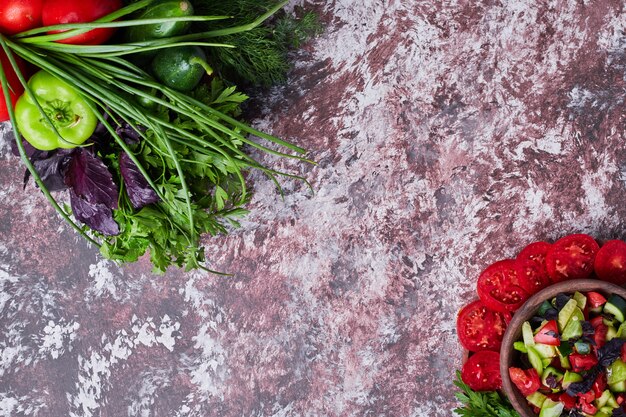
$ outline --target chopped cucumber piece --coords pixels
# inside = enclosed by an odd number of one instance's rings
[[[608,317],[603,317],[603,324],[605,324],[607,326],[619,326],[620,324],[620,322],[612,315]]]
[[[543,372],[543,368],[544,368],[541,356],[539,354],[534,348],[533,346],[527,346],[527,351],[529,361],[531,365],[537,372],[540,377],[542,376]]]
[[[517,350],[522,353],[527,353],[526,345],[521,341],[516,341],[518,342],[514,342],[514,349]]]
[[[605,413],[610,416],[611,416],[613,412],[613,408],[617,408],[618,407],[613,407],[606,405],[608,406],[601,407],[598,412]],[[597,417],[597,414],[596,415]]]
[[[578,307],[576,300],[570,299],[559,312],[557,320],[559,329],[561,332],[566,327],[567,323],[574,312]]]
[[[554,308],[551,303],[547,300],[540,305],[540,306],[537,313],[539,316],[544,317],[547,311]]]
[[[545,395],[538,391],[535,391],[535,392],[526,397],[526,399],[530,404],[539,408],[541,408],[544,402],[547,398],[546,395]]]
[[[607,367],[606,375],[607,373],[607,384],[611,385],[619,383],[626,381],[626,364],[619,358]],[[618,392],[623,392],[622,390]]]
[[[602,395],[600,397],[596,398],[594,402],[596,407],[599,409],[605,406],[608,402],[610,397],[613,397],[611,391],[607,389],[607,390],[603,391]]]
[[[612,417],[612,408],[610,413],[607,413],[601,410],[598,410],[595,414],[591,415],[587,414],[583,414],[583,416],[588,417],[586,416],[601,417]]]
[[[625,321],[626,313],[626,302],[623,298],[616,294],[612,294],[608,299],[605,305],[604,304],[603,312],[613,315],[620,323]]]
[[[566,371],[563,378],[562,383],[563,389],[567,389],[572,383],[582,381],[583,379],[582,375],[579,374],[574,372],[568,371]]]
[[[533,346],[535,345],[533,332],[530,323],[527,321],[523,323],[522,328],[522,334],[524,343],[527,347],[529,346]]]
[[[584,310],[585,307],[587,302],[587,297],[581,293],[577,291],[576,291],[573,296],[573,299],[576,300],[578,307],[582,310]]]
[[[607,334],[606,336],[606,340],[608,341],[616,337],[617,333],[617,331],[614,326],[608,326]]]
[[[577,341],[575,344],[575,348],[578,353],[581,354],[589,354],[591,351],[591,346],[589,343],[581,341]]]
[[[564,404],[560,402],[556,402],[547,397],[542,406],[539,417],[559,417],[564,409]]]
[[[555,346],[548,345],[540,343],[536,343],[533,347],[538,354],[543,358],[553,358],[558,355]]]
[[[547,380],[550,376],[551,375],[555,377],[557,383],[561,382],[563,380],[564,374],[555,368],[551,366],[547,366],[546,368],[545,366],[541,380],[543,385],[549,387]]]
[[[572,368],[568,357],[566,356],[559,356],[560,364],[562,368],[567,370]]]
[[[619,393],[626,392],[626,380],[613,384],[609,384],[609,389],[613,392],[617,392]]]
[[[616,334],[616,337],[624,339],[626,339],[626,321],[619,326],[619,327]]]
[[[561,340],[568,340],[578,338],[583,335],[582,323],[581,321],[576,319],[577,320],[570,320],[562,332]]]

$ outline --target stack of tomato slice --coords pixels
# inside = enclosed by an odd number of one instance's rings
[[[545,242],[534,242],[523,249],[516,258],[498,261],[486,268],[480,275],[477,282],[478,301],[471,302],[462,309],[457,318],[457,333],[463,347],[472,353],[464,365],[461,375],[463,381],[475,391],[492,391],[501,388],[502,383],[499,368],[499,350],[506,327],[515,311],[532,295],[553,283],[574,279],[595,278],[622,285],[626,283],[626,243],[620,240],[612,240],[607,242],[600,248],[597,242],[590,236],[583,234],[573,234],[562,238],[553,244]]]

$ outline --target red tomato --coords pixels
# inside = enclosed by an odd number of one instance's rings
[[[596,274],[600,279],[622,285],[626,283],[626,243],[620,240],[610,240],[603,245],[598,252],[595,259],[594,266]]]
[[[601,306],[606,303],[606,299],[602,294],[595,292],[592,291],[587,293],[587,299],[589,303],[588,304],[591,308],[595,308]]]
[[[499,350],[507,324],[508,314],[497,312],[489,309],[480,301],[474,301],[462,309],[457,317],[457,333],[461,343],[468,351],[492,350]]]
[[[571,279],[581,279],[588,278],[593,272],[595,256],[599,249],[597,242],[591,236],[584,234],[573,234],[562,238],[553,244],[551,249],[546,253],[546,267],[549,275],[553,282],[558,282]]]
[[[577,353],[573,353],[569,355],[570,363],[574,372],[580,372],[584,370],[589,370],[598,363],[598,361],[594,354],[590,354],[582,355]]]
[[[43,26],[62,24],[91,22],[115,11],[122,7],[122,0],[46,0],[43,7],[42,14]],[[83,34],[57,41],[63,43],[73,44],[96,45],[101,44],[108,40],[114,32],[114,28],[105,28],[103,29],[94,29]],[[58,33],[61,31],[52,31],[48,33]]]
[[[591,390],[590,390],[585,393],[579,394],[578,393],[579,402],[585,402],[590,403],[595,400],[596,397],[594,392]]]
[[[517,274],[517,266],[515,261],[510,259],[496,262],[483,271],[479,277],[477,283],[477,291],[480,299],[488,307],[496,311],[505,312],[514,312],[521,306],[528,297],[528,293],[520,286]]]
[[[576,398],[571,396],[564,392],[564,393],[560,394],[557,400],[565,405],[563,406],[567,409],[571,409],[575,407],[576,407],[577,402]]]
[[[608,327],[603,323],[599,323],[595,328],[595,332],[593,337],[596,344],[595,348],[598,349],[602,347],[606,344],[606,339],[608,332]]]
[[[9,86],[11,88],[10,99],[14,106],[21,94],[23,93],[24,89],[10,63],[9,59],[2,49],[0,49],[0,64],[6,75]],[[9,113],[6,104],[5,97],[0,86],[0,122],[9,120]],[[20,58],[14,55],[21,72],[24,73],[25,68],[24,63]]]
[[[592,387],[592,390],[595,396],[595,398],[599,398],[607,387],[607,378],[605,374],[606,373],[600,373],[596,379]]]
[[[597,408],[592,404],[583,400],[579,400],[579,404],[581,411],[590,415],[592,415],[596,413],[597,412]]]
[[[520,368],[513,367],[509,367],[509,375],[512,381],[516,386],[522,394],[523,396],[527,396],[535,392],[539,389],[541,384],[537,371],[533,368],[524,370]]]
[[[558,326],[556,320],[551,320],[546,323],[538,332],[534,337],[534,342],[555,346],[560,346],[560,340],[558,336]]]
[[[546,242],[535,242],[525,247],[518,255],[516,259],[517,263],[517,272],[520,285],[531,295],[548,286],[551,282],[546,269],[545,262],[545,256],[552,245]]]
[[[7,35],[11,35],[41,26],[41,19],[43,0],[3,0],[0,3],[0,33]]]
[[[626,344],[624,344],[621,349],[621,353],[620,357],[622,361],[626,362]]]
[[[475,391],[494,391],[501,388],[502,382],[499,367],[500,356],[498,352],[485,350],[476,353],[469,357],[468,361],[464,365],[462,369],[461,376],[462,381]]]

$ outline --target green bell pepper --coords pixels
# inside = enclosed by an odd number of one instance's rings
[[[89,103],[80,93],[68,84],[45,71],[39,71],[29,79],[28,85],[34,97],[26,91],[17,101],[15,109],[17,128],[27,141],[34,147],[40,150],[52,150],[58,148],[73,148],[81,145],[92,135],[96,127],[98,120]],[[42,114],[36,104],[35,98],[49,119]],[[55,128],[50,125],[51,121]]]

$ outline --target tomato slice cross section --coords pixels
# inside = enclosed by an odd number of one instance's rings
[[[531,295],[546,287],[551,284],[551,281],[546,268],[545,260],[547,252],[552,246],[549,242],[533,242],[525,247],[518,255],[516,259],[517,263],[517,271],[518,277],[521,287]]]
[[[549,275],[553,282],[558,282],[571,279],[582,279],[590,277],[593,272],[594,266],[594,261],[599,249],[597,242],[590,236],[585,234],[573,234],[563,237],[554,243],[546,255],[546,267]]]
[[[459,313],[457,319],[457,333],[460,341],[464,348],[474,352],[482,350],[499,350],[507,324],[510,319],[510,314],[493,311],[485,306],[481,301],[477,300],[464,307]]]
[[[462,369],[461,376],[462,381],[475,391],[494,391],[501,388],[502,382],[499,368],[500,356],[498,352],[485,350],[476,353],[469,357],[468,361],[464,365]]]
[[[560,341],[558,327],[556,320],[550,320],[543,326],[542,326],[534,337],[534,342],[554,346],[560,346]]]
[[[520,285],[517,272],[517,264],[515,260],[508,259],[496,262],[483,271],[479,277],[477,283],[477,292],[482,302],[488,307],[496,311],[505,312],[513,312],[517,310],[529,296],[528,294]]]
[[[620,240],[609,240],[599,250],[596,256],[594,264],[594,268],[597,275],[600,279],[622,285],[626,283],[626,243]]]

